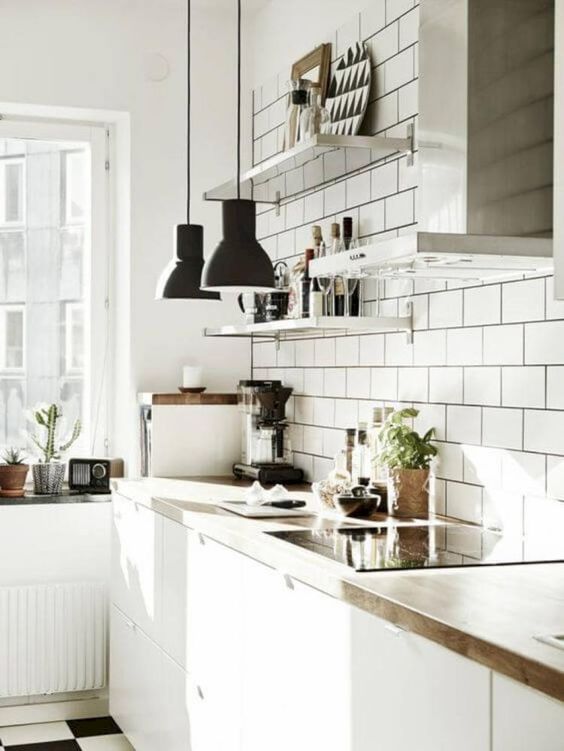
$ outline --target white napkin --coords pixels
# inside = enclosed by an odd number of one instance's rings
[[[245,491],[244,498],[247,505],[252,506],[259,506],[274,501],[282,500],[289,497],[289,492],[285,487],[279,484],[275,485],[272,489],[267,490],[261,485],[259,481],[255,481],[249,489]]]

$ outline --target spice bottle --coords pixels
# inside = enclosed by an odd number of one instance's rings
[[[310,317],[319,317],[323,316],[324,310],[323,294],[320,287],[317,277],[313,277],[311,281],[310,287],[309,310]]]
[[[358,430],[358,440],[353,452],[352,467],[352,478],[353,484],[368,486],[370,483],[371,468],[370,455],[370,450],[368,444],[367,428],[366,423],[360,423]]]

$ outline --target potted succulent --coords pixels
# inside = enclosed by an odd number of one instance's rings
[[[435,432],[433,427],[422,436],[403,421],[417,417],[419,413],[415,408],[406,408],[390,413],[379,435],[381,447],[380,460],[388,469],[388,507],[390,515],[404,517],[427,517],[429,510],[429,487],[430,465],[438,450],[431,442]]]
[[[46,406],[39,406],[33,410],[33,419],[43,434],[43,440],[34,432],[29,434],[31,440],[41,452],[39,463],[33,465],[32,470],[35,494],[58,494],[62,492],[65,470],[65,464],[61,462],[62,456],[79,437],[81,430],[80,420],[76,420],[70,433],[65,439],[61,438],[60,422],[63,417],[62,407],[54,403]]]
[[[3,462],[0,466],[0,497],[13,498],[24,496],[24,488],[29,466],[25,461],[26,457],[20,449],[12,447],[6,450],[2,455]]]

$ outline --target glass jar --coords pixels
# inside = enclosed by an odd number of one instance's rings
[[[317,85],[311,85],[309,92],[309,104],[301,111],[300,118],[299,138],[301,142],[319,134],[325,134],[329,133],[331,123],[331,119],[328,111],[322,104],[321,88]]]
[[[292,149],[300,139],[300,131],[301,115],[303,111],[308,105],[308,94],[310,83],[307,79],[299,79],[288,81],[289,93],[289,102],[286,116],[284,138],[284,150]]]

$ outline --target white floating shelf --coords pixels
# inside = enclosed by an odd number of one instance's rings
[[[412,328],[412,319],[411,315],[399,317],[347,317],[335,316],[313,317],[252,324],[230,325],[217,328],[205,328],[203,334],[208,337],[252,337],[274,339],[300,338],[309,335],[320,335],[326,332],[357,333],[361,332],[370,333],[393,331],[405,331],[411,334]]]
[[[327,152],[342,149],[361,149],[367,152],[366,165],[400,152],[412,154],[414,146],[412,126],[409,126],[409,138],[390,138],[382,136],[349,136],[328,134],[324,135],[320,134],[264,161],[241,175],[241,196],[263,202],[277,203],[282,198],[288,198],[294,191],[285,191],[285,186],[276,185],[274,192],[269,191],[265,183],[300,167]],[[204,200],[223,200],[236,197],[236,180],[231,180],[221,185],[213,188],[204,193]],[[280,193],[279,200],[275,194]],[[311,185],[306,187],[319,187]]]
[[[314,276],[333,275],[361,271],[370,275],[395,278],[418,278],[475,282],[501,280],[531,273],[553,273],[552,239],[414,232],[396,238],[385,240],[315,260],[310,263],[310,274]]]

